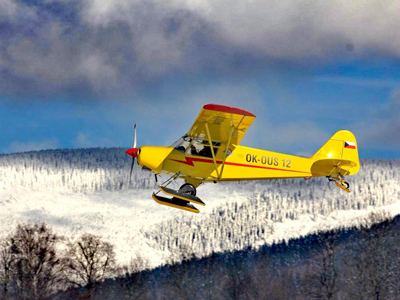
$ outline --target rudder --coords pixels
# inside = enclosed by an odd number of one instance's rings
[[[339,174],[344,176],[356,174],[359,170],[360,166],[359,162],[357,140],[352,132],[345,130],[340,130],[333,135],[311,158],[314,162],[311,168],[311,173],[315,176],[326,176],[337,177]]]

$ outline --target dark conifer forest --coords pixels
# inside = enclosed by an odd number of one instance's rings
[[[19,225],[9,237],[1,241],[0,264],[1,295],[2,299],[397,299],[400,292],[398,281],[400,274],[400,217],[390,218],[387,213],[371,213],[366,220],[366,225],[355,228],[337,229],[313,234],[286,242],[265,246],[255,250],[250,248],[239,251],[216,253],[208,257],[196,258],[189,248],[181,248],[179,253],[181,261],[177,263],[172,261],[161,267],[143,270],[143,261],[140,256],[132,259],[129,264],[117,264],[114,257],[113,245],[103,241],[101,237],[86,234],[72,241],[67,241],[53,233],[52,229],[45,224],[35,224]]]

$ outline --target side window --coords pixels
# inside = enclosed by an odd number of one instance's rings
[[[208,141],[206,140],[199,139],[195,139],[192,144],[191,147],[191,155],[203,156],[204,157],[212,158],[212,152],[211,147]],[[216,155],[219,149],[220,143],[218,142],[212,142],[214,150],[214,154]]]
[[[183,153],[185,153],[189,146],[191,142],[191,138],[187,137],[188,136],[184,136],[177,141],[170,147],[172,147],[177,150]]]
[[[192,155],[205,157],[212,158],[211,147],[208,140],[198,139],[200,138],[193,139],[187,136],[183,136],[183,137],[176,141],[171,147],[187,155]],[[221,144],[220,142],[212,142],[213,147],[215,156],[217,154]]]

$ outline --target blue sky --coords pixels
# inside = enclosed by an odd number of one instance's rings
[[[400,32],[400,3],[396,1],[343,1],[270,1],[234,2],[223,0],[186,1],[182,0],[112,1],[90,0],[84,2],[71,0],[31,1],[3,0],[0,5],[0,154],[42,149],[132,146],[133,123],[138,123],[138,145],[170,145],[188,130],[203,105],[217,103],[243,108],[255,114],[257,118],[243,141],[244,145],[293,154],[311,155],[332,135],[339,129],[350,129],[358,139],[360,157],[365,158],[400,158]]]

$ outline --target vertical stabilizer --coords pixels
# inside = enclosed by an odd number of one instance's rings
[[[313,176],[330,176],[335,177],[339,175],[352,175],[357,173],[360,167],[358,153],[358,149],[357,142],[354,135],[350,131],[344,130],[340,130],[333,135],[311,158],[314,162],[311,169]]]

